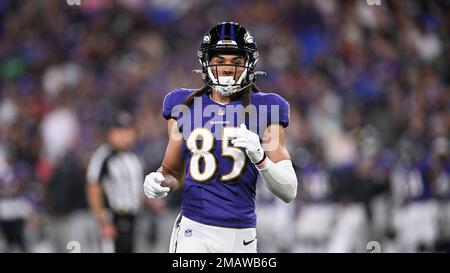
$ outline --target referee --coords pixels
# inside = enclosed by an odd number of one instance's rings
[[[132,150],[136,140],[136,133],[132,115],[126,112],[119,112],[109,125],[107,136],[107,143],[102,144],[94,153],[91,158],[87,170],[87,198],[91,209],[98,221],[101,235],[104,240],[113,240],[115,252],[122,253],[129,253],[133,252],[135,217],[143,201],[141,191],[144,171],[142,160]]]

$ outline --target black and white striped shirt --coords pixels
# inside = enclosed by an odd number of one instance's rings
[[[95,151],[90,160],[87,171],[87,180],[89,184],[100,183],[103,188],[109,205],[113,211],[122,212],[135,213],[139,208],[142,202],[142,187],[144,176],[143,163],[139,156],[130,151],[119,151],[113,150],[109,144],[104,144]]]

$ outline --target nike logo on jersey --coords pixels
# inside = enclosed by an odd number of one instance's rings
[[[245,246],[246,246],[253,242],[255,239],[248,241],[243,240],[244,247]]]

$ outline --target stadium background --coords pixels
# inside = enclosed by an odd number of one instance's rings
[[[261,56],[258,68],[269,73],[267,77],[258,79],[258,86],[265,92],[277,92],[285,97],[291,104],[291,123],[287,131],[287,144],[300,180],[299,194],[294,204],[287,205],[271,196],[262,186],[258,188],[257,201],[259,248],[261,252],[367,252],[380,247],[382,252],[421,252],[448,251],[450,236],[450,162],[449,151],[450,112],[449,57],[450,1],[381,1],[381,6],[369,6],[365,0],[208,1],[160,0],[81,0],[81,6],[69,5],[64,0],[1,0],[0,8],[0,219],[26,218],[25,234],[29,252],[68,252],[67,242],[80,241],[82,252],[100,252],[94,219],[87,208],[84,192],[86,166],[91,153],[103,141],[106,120],[118,107],[129,109],[138,119],[139,139],[136,149],[147,161],[146,171],[155,170],[161,161],[167,140],[165,120],[161,116],[163,96],[176,87],[198,88],[202,86],[199,76],[190,72],[199,67],[196,55],[203,34],[220,21],[236,21],[248,28],[256,38]],[[138,221],[138,252],[166,252],[172,223],[179,208],[180,192],[169,195],[166,202],[143,207]],[[7,250],[0,233],[0,253]]]

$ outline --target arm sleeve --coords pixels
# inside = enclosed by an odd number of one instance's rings
[[[298,183],[296,174],[291,161],[289,160],[283,160],[274,164],[269,158],[265,158],[266,161],[264,167],[258,169],[263,179],[264,183],[269,190],[276,196],[283,200],[284,202],[288,203],[295,199],[297,193],[297,189]]]

